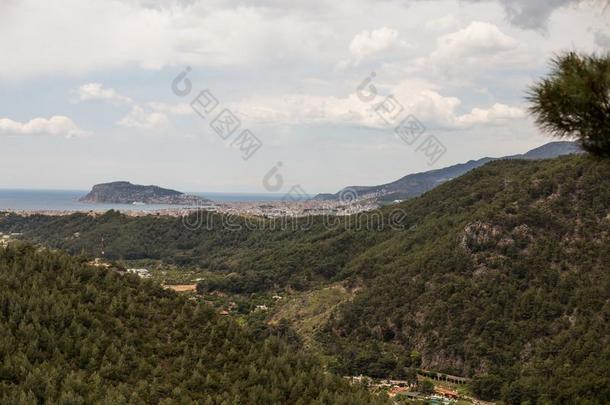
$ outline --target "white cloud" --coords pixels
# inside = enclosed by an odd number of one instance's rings
[[[193,110],[190,105],[185,103],[175,104],[170,104],[158,102],[147,102],[144,107],[134,103],[130,111],[127,115],[117,122],[118,125],[131,128],[154,130],[163,130],[169,128],[171,124],[170,116],[193,114]]]
[[[185,115],[193,113],[191,106],[185,103],[175,104],[169,104],[155,101],[149,102],[142,106],[129,97],[123,95],[112,88],[105,88],[101,83],[89,83],[81,86],[72,92],[76,98],[72,101],[80,102],[93,101],[100,101],[109,103],[116,106],[130,106],[130,112],[117,122],[118,125],[130,128],[153,130],[162,130],[168,128],[170,124],[169,116],[176,115]]]
[[[44,135],[63,136],[67,138],[74,138],[89,135],[89,132],[81,129],[69,118],[64,116],[53,116],[49,118],[35,118],[27,122],[20,122],[5,118],[0,118],[0,135]]]
[[[525,114],[520,107],[513,107],[503,104],[497,103],[488,108],[480,107],[472,108],[470,112],[463,114],[458,111],[463,103],[460,98],[441,94],[439,89],[425,82],[415,82],[411,80],[401,82],[395,89],[393,93],[396,98],[410,114],[414,115],[427,126],[446,129],[462,129],[480,125],[496,125],[514,119],[523,118]]]
[[[425,24],[425,29],[432,31],[445,31],[453,29],[457,27],[460,21],[453,15],[445,15],[445,16],[427,21]]]
[[[102,84],[98,83],[89,83],[82,85],[72,93],[75,97],[74,101],[80,102],[87,101],[103,101],[118,105],[129,105],[133,103],[133,99],[122,95],[112,88],[103,88]]]
[[[261,149],[261,159],[253,160],[243,172],[264,174],[279,148],[296,163],[304,155],[319,157],[319,164],[294,170],[294,175],[310,178],[312,190],[323,182],[346,183],[371,173],[370,168],[352,164],[363,160],[349,152],[350,148],[391,145],[385,154],[367,155],[380,182],[394,177],[391,167],[401,172],[420,171],[416,158],[408,160],[391,139],[392,128],[382,123],[371,107],[350,93],[373,70],[377,73],[375,84],[382,95],[394,93],[407,112],[416,115],[430,131],[448,140],[450,163],[493,153],[502,148],[518,151],[515,138],[544,141],[529,119],[522,118],[521,101],[526,86],[547,71],[546,61],[555,52],[568,48],[587,52],[600,51],[594,42],[595,32],[608,33],[606,14],[588,0],[575,7],[557,7],[555,1],[517,0],[428,0],[424,1],[326,0],[114,0],[97,1],[69,0],[0,0],[0,51],[5,57],[0,67],[0,117],[20,118],[24,127],[30,118],[62,112],[80,125],[103,135],[106,142],[78,142],[68,150],[58,150],[50,156],[39,138],[27,136],[26,153],[15,155],[9,142],[0,152],[6,168],[18,161],[35,168],[44,167],[47,174],[68,184],[73,177],[86,186],[110,166],[123,173],[149,164],[152,175],[175,180],[188,178],[175,173],[217,170],[226,184],[243,175],[231,149],[199,148],[199,142],[218,142],[218,137],[188,139],[151,136],[143,143],[138,133],[196,133],[205,123],[189,111],[189,98],[174,97],[169,87],[172,79],[188,65],[192,67],[193,96],[208,87],[236,114],[243,113],[243,125],[258,133],[257,122],[269,123],[259,130],[269,148]],[[59,165],[85,159],[96,161],[108,156],[116,160],[97,169],[76,173]],[[77,102],[106,103],[111,107],[93,105],[68,106],[65,97],[72,87],[82,92],[71,94]],[[347,144],[345,151],[329,160],[333,150],[311,140]],[[550,16],[547,32],[518,29],[513,25],[540,25]],[[179,161],[163,160],[168,152],[192,156]],[[130,147],[142,148],[143,153],[125,158]],[[332,70],[342,58],[349,62],[341,72]],[[12,135],[34,130],[14,130],[15,124],[3,121],[3,127],[12,127]],[[458,129],[459,140],[443,129]],[[110,124],[129,128],[107,128],[106,120],[111,115]],[[78,89],[79,84],[104,84]],[[412,45],[401,48],[401,39]],[[43,182],[34,175],[32,184]],[[136,85],[138,93],[126,91]],[[598,44],[607,42],[598,34]],[[113,140],[121,141],[120,152]],[[54,110],[43,108],[52,102]]]
[[[278,125],[326,125],[352,127],[359,126],[368,128],[389,129],[398,124],[402,118],[410,114],[414,115],[429,128],[462,129],[480,125],[497,125],[512,120],[526,116],[521,108],[497,103],[488,108],[476,107],[464,115],[459,112],[462,102],[458,97],[442,95],[435,85],[422,80],[406,80],[393,88],[392,94],[402,110],[399,118],[389,124],[375,111],[375,107],[385,100],[385,96],[378,95],[372,102],[363,102],[356,93],[344,97],[320,96],[297,94],[265,98],[247,99],[233,105],[233,110],[249,119],[260,123]]]
[[[290,94],[276,97],[270,97],[250,99],[245,99],[238,103],[231,104],[232,110],[238,114],[258,123],[266,124],[289,125],[359,125],[364,123],[375,124],[369,120],[369,114],[365,105],[353,95],[344,98],[329,96],[321,96],[298,94]]]
[[[505,104],[497,103],[487,109],[475,108],[474,107],[470,113],[457,117],[456,122],[465,126],[470,126],[478,124],[491,124],[498,125],[504,123],[508,120],[519,118],[523,118],[525,116],[525,112],[522,108],[509,106]]]
[[[386,27],[383,27],[370,31],[365,30],[355,36],[352,40],[349,46],[349,50],[356,64],[371,57],[376,56],[388,51],[403,48],[408,45],[405,42],[399,39],[398,31]]]
[[[319,45],[331,33],[321,21],[303,19],[299,13],[278,13],[273,8],[243,6],[231,1],[199,2],[171,2],[153,7],[148,7],[133,1],[109,0],[102,2],[75,0],[58,0],[51,3],[34,0],[24,0],[17,2],[0,2],[0,54],[12,56],[0,64],[0,79],[11,79],[47,74],[79,74],[94,70],[138,67],[157,70],[167,66],[204,66],[208,67],[249,66],[277,61],[300,60],[318,55],[322,49]],[[273,56],[268,52],[274,49]]]
[[[159,112],[155,112],[147,111],[139,106],[133,106],[130,112],[117,123],[118,125],[131,128],[154,130],[160,130],[168,128],[170,123],[166,114]]]
[[[507,66],[521,63],[523,59],[518,41],[510,36],[505,34],[495,25],[487,22],[473,21],[466,27],[457,31],[439,37],[436,42],[436,48],[429,56],[418,59],[415,64],[421,71],[439,70],[453,76],[467,77],[483,69],[498,65]]]
[[[454,63],[465,59],[480,58],[485,58],[516,48],[518,44],[516,40],[502,32],[496,25],[486,22],[474,21],[464,28],[452,33],[440,37],[437,42],[437,48],[432,55],[433,59],[451,61]]]
[[[354,63],[404,46],[395,28],[419,48],[428,46],[430,38],[420,31],[422,24],[443,33],[455,26],[457,17],[464,22],[486,18],[499,24],[505,14],[499,4],[507,11],[512,21],[527,26],[541,24],[554,11],[571,0],[534,1],[530,0],[500,0],[492,1],[472,0],[468,2],[450,1],[403,2],[393,1],[376,2],[361,0],[350,2],[328,0],[285,2],[270,0],[246,2],[231,0],[194,1],[190,0],[108,0],[101,2],[74,0],[56,0],[52,2],[35,0],[0,1],[0,54],[12,56],[0,63],[0,80],[46,75],[68,75],[128,68],[160,69],[169,66],[184,66],[221,68],[238,67],[253,70],[262,65],[275,67],[287,61],[308,63],[320,68],[327,62],[329,67],[337,64],[336,56],[348,43]],[[347,33],[359,33],[350,38]]]

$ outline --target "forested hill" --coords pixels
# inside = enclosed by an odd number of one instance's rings
[[[273,332],[267,337],[254,335],[228,318],[221,318],[205,305],[199,305],[150,283],[141,282],[137,277],[91,267],[65,255],[36,250],[28,246],[0,248],[0,404],[20,404],[53,403],[62,404],[170,404],[308,404],[312,403],[365,404],[383,401],[325,371],[319,362],[286,343],[282,337]]]
[[[37,216],[25,218],[9,214],[0,220],[0,231],[23,231],[25,238],[72,251],[98,255],[103,237],[106,255],[112,258],[156,258],[179,264],[197,264],[219,275],[204,282],[201,289],[234,292],[274,291],[278,288],[313,291],[339,281],[353,290],[353,298],[336,307],[315,338],[336,361],[332,365],[339,373],[356,375],[403,376],[416,366],[474,378],[475,392],[486,398],[500,398],[511,404],[529,403],[590,404],[605,403],[610,394],[610,162],[581,155],[542,161],[507,160],[486,164],[421,196],[378,212],[386,221],[400,209],[397,226],[362,230],[344,224],[355,218],[344,218],[330,228],[323,218],[316,218],[307,230],[226,227],[216,215],[210,228],[186,229],[179,218],[127,218],[113,212],[97,217],[81,214],[57,218]]]
[[[417,230],[396,236],[357,258],[350,265],[350,272],[367,277],[366,288],[336,310],[325,328],[327,342],[332,352],[339,353],[343,372],[386,373],[395,367],[416,366],[474,377],[473,389],[484,398],[500,398],[507,403],[599,404],[607,403],[610,393],[610,162],[582,157],[572,157],[536,162],[512,161],[491,163],[404,205],[417,218]]]

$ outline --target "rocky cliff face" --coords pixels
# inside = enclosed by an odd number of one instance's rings
[[[189,195],[183,193],[175,190],[167,189],[152,185],[149,186],[137,185],[124,181],[113,182],[95,185],[89,193],[78,200],[82,202],[93,203],[126,204],[142,203],[145,204],[161,204],[184,205],[195,205],[210,201],[201,197]]]

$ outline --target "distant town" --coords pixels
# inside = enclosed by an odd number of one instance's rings
[[[335,200],[328,200],[324,201],[311,199],[299,201],[246,201],[218,202],[208,201],[196,206],[154,209],[149,210],[141,209],[121,209],[120,211],[126,215],[135,216],[159,215],[176,217],[183,216],[196,211],[204,211],[243,216],[253,216],[265,218],[292,217],[300,217],[312,215],[328,215],[345,216],[375,210],[382,205],[373,199],[362,199],[347,203]],[[79,210],[30,210],[8,209],[4,211],[26,216],[35,215],[48,215],[55,216],[68,215],[78,212],[84,212]],[[107,207],[98,210],[93,204],[88,212],[94,215],[107,211]]]

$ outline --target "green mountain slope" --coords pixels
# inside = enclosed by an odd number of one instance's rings
[[[143,283],[138,278],[88,266],[67,256],[23,247],[0,248],[0,404],[60,403],[65,404],[127,404],[157,403],[206,404],[366,403],[383,401],[325,371],[321,364],[275,334],[267,337],[256,335],[227,318],[220,317],[205,305],[199,305],[150,283]]]
[[[227,229],[221,217],[213,216],[211,229],[186,230],[178,218],[126,218],[114,212],[98,217],[79,215],[58,218],[5,216],[0,222],[0,230],[23,231],[26,238],[72,251],[99,254],[102,236],[108,257],[125,258],[158,258],[169,262],[196,264],[219,275],[200,287],[234,292],[255,292],[285,287],[300,290],[317,290],[340,280],[357,291],[353,298],[333,309],[316,330],[315,338],[329,355],[337,358],[333,366],[340,373],[385,376],[410,376],[415,367],[474,377],[473,389],[485,398],[501,398],[508,403],[604,403],[610,395],[610,348],[608,323],[610,308],[610,163],[580,155],[543,161],[508,160],[489,163],[412,200],[357,218],[343,218],[329,230],[327,218],[314,218],[307,230],[277,229],[247,227],[247,220],[240,219],[241,231]],[[387,225],[380,230],[359,230],[353,223],[380,214]]]
[[[331,350],[341,354],[343,372],[390,372],[405,365],[477,377],[474,384],[478,393],[488,398],[501,397],[508,403],[537,402],[562,403],[604,403],[610,396],[610,254],[610,164],[581,158],[568,158],[545,162],[499,162],[488,165],[402,206],[419,217],[417,232],[395,237],[351,264],[351,270],[371,277],[363,291],[336,311],[327,328]]]

